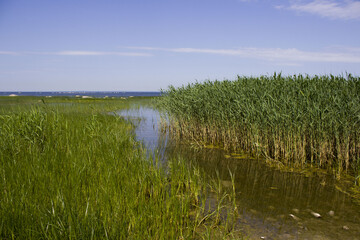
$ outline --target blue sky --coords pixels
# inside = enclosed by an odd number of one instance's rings
[[[256,76],[278,72],[285,74],[342,74],[347,72],[356,75],[360,75],[360,1],[350,0],[337,1],[329,0],[154,0],[65,0],[58,1],[42,0],[0,0],[0,91],[64,91],[87,90],[110,91],[156,91],[171,85],[180,86],[194,81],[233,79],[238,75]]]

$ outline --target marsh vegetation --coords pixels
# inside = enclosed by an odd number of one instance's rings
[[[258,239],[262,238],[277,239],[356,239],[360,233],[360,206],[355,203],[351,193],[353,187],[353,180],[344,176],[339,180],[325,171],[314,168],[297,169],[273,166],[263,159],[252,157],[247,154],[230,151],[217,147],[207,145],[204,147],[190,141],[186,141],[182,138],[173,137],[169,131],[159,131],[158,124],[161,120],[159,113],[156,109],[142,106],[139,109],[120,111],[118,115],[125,116],[136,124],[136,139],[142,142],[146,148],[153,149],[159,160],[166,164],[168,159],[179,158],[188,164],[197,166],[202,171],[211,179],[215,179],[219,189],[224,189],[231,193],[234,185],[234,191],[238,216],[235,226],[236,230],[244,234],[245,239]],[[207,196],[207,203],[214,203],[218,195],[213,193]],[[321,218],[316,217],[319,213]]]
[[[350,173],[358,184],[360,169],[360,78],[351,75],[343,76],[319,76],[297,75],[284,77],[279,73],[272,76],[250,77],[239,77],[234,81],[209,81],[191,84],[177,88],[171,86],[163,92],[163,96],[159,98],[158,105],[169,120],[168,126],[170,131],[183,138],[204,145],[219,145],[226,149],[236,151],[243,150],[253,155],[275,160],[284,164],[301,168],[311,166],[330,169],[338,178],[345,172]]]
[[[133,124],[114,114],[108,114],[114,111],[128,108],[139,100],[135,98],[131,100],[117,99],[90,99],[56,98],[46,99],[31,97],[1,97],[0,105],[0,239],[7,239],[178,239],[225,238],[235,234],[233,230],[237,215],[234,190],[225,191],[215,178],[212,182],[197,168],[178,158],[169,159],[166,166],[161,165],[134,139]],[[212,204],[206,202],[210,193],[217,200]]]

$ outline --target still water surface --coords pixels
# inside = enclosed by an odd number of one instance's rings
[[[136,138],[143,143],[145,147],[158,155],[164,163],[168,158],[180,156],[189,161],[193,161],[209,175],[214,175],[218,172],[224,187],[231,185],[229,170],[235,173],[235,181],[239,208],[241,216],[239,224],[241,231],[252,239],[302,239],[360,239],[360,206],[354,203],[351,197],[339,190],[338,183],[333,177],[328,175],[314,176],[308,176],[299,173],[283,172],[270,167],[262,160],[250,159],[236,156],[220,149],[195,149],[188,145],[171,139],[167,134],[159,131],[160,114],[151,108],[141,107],[137,109],[118,112],[118,114],[136,123]],[[319,213],[321,218],[314,217],[313,213]]]

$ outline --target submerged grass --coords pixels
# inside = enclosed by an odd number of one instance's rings
[[[109,112],[130,107],[139,100],[134,98],[131,102],[123,100],[80,100],[64,98],[46,99],[17,97],[17,99],[0,98],[0,239],[186,239],[199,239],[213,236],[224,238],[231,236],[232,230],[231,218],[223,219],[223,223],[219,224],[218,214],[226,202],[218,201],[214,207],[205,203],[210,189],[204,176],[195,168],[177,159],[170,160],[168,168],[161,167],[154,159],[149,159],[132,135],[132,126],[121,118]],[[236,203],[232,195],[221,192],[219,199],[227,199],[227,204]]]
[[[243,150],[288,164],[299,166],[316,166],[322,168],[331,168],[338,177],[345,170],[355,176],[360,175],[360,78],[350,75],[344,76],[319,76],[297,75],[284,77],[279,73],[272,76],[250,77],[239,77],[234,81],[208,81],[201,83],[191,84],[177,88],[170,86],[159,99],[158,104],[169,118],[170,129],[177,134],[196,141],[216,145],[220,144],[227,149]]]

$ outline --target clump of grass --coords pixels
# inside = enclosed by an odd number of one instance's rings
[[[171,131],[180,136],[209,144],[221,144],[228,149],[242,149],[254,154],[281,161],[286,164],[293,164],[297,166],[311,165],[323,168],[331,167],[338,176],[345,170],[355,175],[360,174],[360,78],[350,75],[344,76],[319,76],[297,75],[285,77],[276,73],[272,76],[250,77],[239,77],[234,81],[209,81],[191,84],[177,88],[171,86],[163,92],[162,96],[158,101],[158,106],[167,114]]]
[[[52,100],[54,103],[61,102],[71,103],[66,105],[58,104],[53,105],[35,101],[31,104],[19,103],[16,107],[5,104],[0,107],[0,239],[7,239],[96,239],[100,238],[119,239],[183,239],[202,238],[207,234],[202,230],[210,225],[222,238],[228,236],[229,231],[222,231],[221,225],[214,225],[210,217],[207,221],[199,222],[211,211],[217,211],[205,207],[204,201],[207,197],[209,188],[204,176],[194,167],[187,167],[184,162],[177,159],[170,160],[169,168],[164,168],[148,157],[134,138],[131,125],[119,117],[106,112],[129,107],[129,103],[119,100],[99,101],[85,104],[76,100],[62,99]]]

